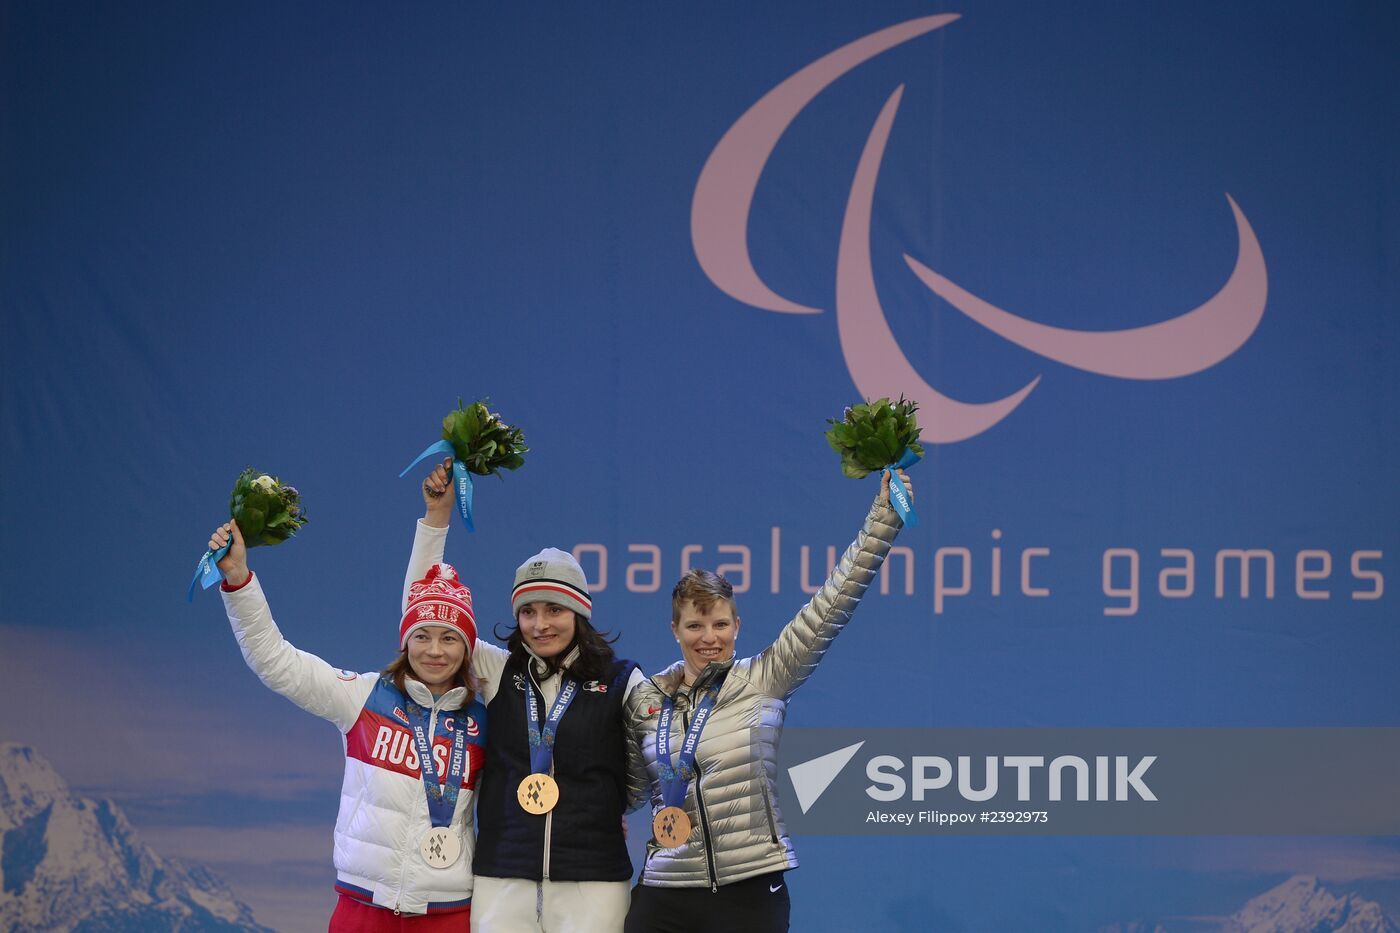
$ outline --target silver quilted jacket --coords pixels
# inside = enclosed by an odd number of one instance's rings
[[[693,824],[688,843],[675,849],[661,848],[653,838],[648,844],[643,882],[656,887],[716,887],[766,873],[794,868],[798,864],[778,806],[776,753],[789,698],[811,675],[835,637],[842,631],[884,560],[901,524],[894,510],[876,500],[860,532],[818,592],[783,629],[774,643],[756,656],[710,664],[690,689],[682,687],[684,664],[680,661],[637,685],[628,698],[625,716],[634,739],[633,781],[640,779],[643,767],[649,780],[653,814],[663,806],[656,752],[656,732],[663,694],[675,697],[677,715],[672,718],[672,755],[681,747],[694,703],[718,675],[725,679],[700,740],[697,755],[699,778],[690,784],[684,806]]]

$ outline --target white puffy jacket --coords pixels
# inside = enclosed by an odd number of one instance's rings
[[[334,859],[339,893],[407,914],[455,911],[469,906],[473,887],[473,797],[484,758],[485,708],[478,699],[462,710],[466,691],[458,687],[436,700],[422,683],[406,677],[407,696],[376,672],[358,674],[336,669],[318,657],[295,648],[283,638],[272,616],[258,579],[254,576],[244,586],[222,593],[228,617],[247,664],[267,686],[305,710],[332,722],[342,732],[346,757],[339,812],[334,833]],[[461,843],[462,854],[448,869],[431,868],[420,855],[419,843],[431,826],[419,763],[405,708],[410,700],[428,710],[439,779],[443,781],[454,728],[466,729],[466,766],[451,825]]]

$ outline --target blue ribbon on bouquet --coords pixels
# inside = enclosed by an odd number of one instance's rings
[[[206,590],[222,580],[223,576],[216,563],[228,554],[233,539],[230,535],[230,543],[217,550],[207,550],[201,559],[189,587],[187,595],[187,602],[192,602],[197,584],[202,584],[202,588]]]
[[[460,459],[456,458],[455,450],[449,441],[443,440],[428,447],[399,474],[400,479],[421,462],[432,456],[450,456],[454,458],[452,467],[453,481],[459,512],[468,530],[474,533],[473,512],[473,484],[470,473]]]
[[[918,520],[906,488],[898,475],[897,470],[906,469],[919,461],[922,455],[914,452],[912,448],[906,448],[902,456],[895,462],[886,467],[890,472],[890,497],[891,503],[905,526],[911,528],[917,526]]]

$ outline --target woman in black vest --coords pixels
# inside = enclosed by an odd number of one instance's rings
[[[592,602],[582,569],[570,553],[549,547],[518,567],[512,594],[513,628],[496,636],[506,641],[507,651],[479,640],[472,667],[488,710],[486,761],[478,793],[478,823],[472,929],[497,933],[565,928],[582,933],[620,932],[628,908],[631,871],[621,820],[629,802],[623,700],[643,676],[634,662],[617,659],[609,643],[591,624]],[[409,572],[441,560],[453,506],[449,458],[429,475],[423,485],[426,514],[418,526]],[[633,787],[630,796],[636,801],[644,788]]]

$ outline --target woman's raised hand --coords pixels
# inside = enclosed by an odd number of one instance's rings
[[[244,541],[236,521],[231,520],[215,530],[208,543],[209,550],[217,551],[232,542],[228,552],[217,564],[225,579],[232,586],[237,587],[246,582],[250,574],[247,564],[247,553]]]
[[[890,503],[890,472],[887,468],[882,475],[882,482],[879,500],[881,504],[888,507]],[[914,488],[907,474],[903,469],[899,469],[897,472],[907,491],[911,505],[915,497]]]
[[[451,474],[453,458],[448,456],[430,472],[423,482],[422,491],[425,507],[424,523],[431,527],[448,527],[450,520],[455,498],[449,494],[453,484]]]

